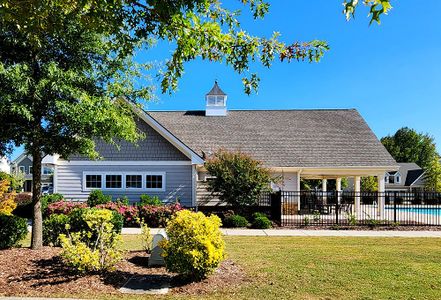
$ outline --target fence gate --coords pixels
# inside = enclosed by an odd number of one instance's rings
[[[283,226],[282,221],[282,208],[281,193],[279,190],[278,192],[272,193],[270,197],[271,212],[271,216],[274,222],[276,222],[278,225]]]

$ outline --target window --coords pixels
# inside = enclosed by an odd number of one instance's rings
[[[122,175],[106,175],[105,188],[108,189],[121,189],[122,187]]]
[[[223,96],[213,96],[211,95],[207,97],[207,105],[212,106],[224,106],[225,104],[225,97]]]
[[[395,182],[395,176],[394,175],[390,175],[388,181],[390,184],[394,184]]]
[[[24,174],[25,172],[25,166],[19,166],[19,172]]]
[[[50,167],[44,166],[42,172],[43,175],[52,175],[54,173],[54,169]]]
[[[102,176],[100,175],[86,175],[86,188],[91,189],[97,188],[101,188],[102,186]]]
[[[151,174],[147,175],[146,176],[146,189],[163,189],[163,175],[158,175]]]
[[[385,183],[390,183],[388,182],[389,176],[388,175],[386,176],[385,177]]]
[[[130,188],[141,189],[142,187],[142,175],[126,175],[126,188]]]
[[[399,184],[401,180],[400,175],[396,175],[396,183],[398,183]]]
[[[214,96],[208,96],[207,103],[207,104],[212,106],[216,105],[216,97]]]
[[[28,174],[32,175],[32,166],[29,166],[28,170]]]

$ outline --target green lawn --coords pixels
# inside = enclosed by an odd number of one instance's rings
[[[244,267],[251,281],[236,289],[213,293],[210,298],[227,299],[368,299],[441,299],[441,240],[433,238],[422,239],[404,238],[384,238],[310,237],[306,238],[294,237],[226,237],[228,256],[239,264]],[[136,236],[124,236],[126,249],[140,249],[140,244]]]

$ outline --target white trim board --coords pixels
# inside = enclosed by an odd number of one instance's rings
[[[101,160],[95,161],[91,160],[69,161],[59,160],[58,165],[64,165],[87,166],[142,166],[173,166],[192,165],[191,161],[132,161],[134,160],[126,161],[109,161]]]

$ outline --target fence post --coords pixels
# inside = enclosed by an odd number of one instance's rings
[[[270,198],[271,209],[271,213],[273,220],[281,226],[283,225],[282,222],[282,215],[281,208],[282,210],[281,199],[281,191],[278,191],[274,193],[271,193]]]
[[[394,193],[394,200],[393,198],[394,204],[394,223],[397,223],[397,202],[396,200],[397,194],[396,190]]]
[[[336,225],[339,225],[339,214],[340,198],[340,193],[339,195],[340,191],[338,189],[336,192],[336,206],[335,210],[336,220]]]

